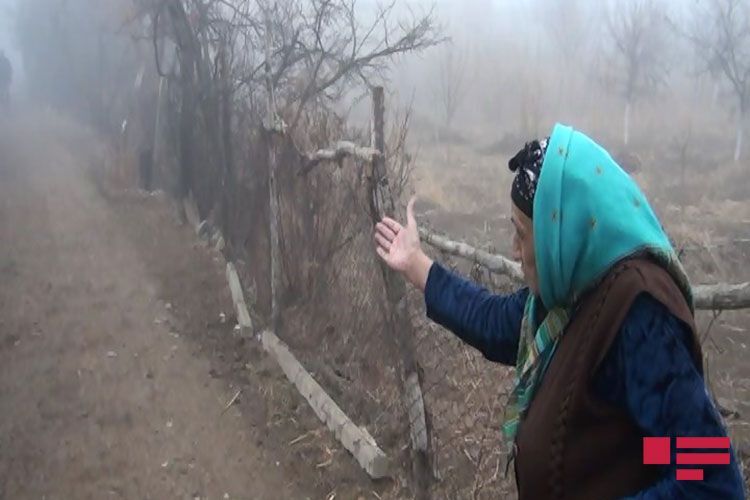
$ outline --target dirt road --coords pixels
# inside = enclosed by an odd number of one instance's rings
[[[131,498],[153,499],[294,498],[356,498],[375,489],[341,449],[337,448],[273,365],[254,346],[232,337],[233,313],[219,257],[197,243],[188,227],[180,227],[160,200],[147,197],[109,201],[96,188],[87,171],[103,155],[93,135],[49,113],[37,113],[0,124],[0,498],[16,499]],[[223,411],[237,391],[241,392],[236,404]]]

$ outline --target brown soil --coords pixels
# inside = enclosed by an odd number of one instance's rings
[[[105,156],[99,142],[84,130],[48,113],[34,113],[0,123],[0,415],[0,498],[152,498],[251,499],[306,498],[360,498],[391,497],[396,485],[390,482],[373,483],[360,471],[349,454],[334,442],[305,403],[253,340],[244,341],[233,335],[234,315],[220,255],[200,244],[189,227],[178,224],[165,197],[136,194],[103,195],[92,180],[90,169],[100,167]],[[230,408],[224,408],[239,390],[240,396]]]

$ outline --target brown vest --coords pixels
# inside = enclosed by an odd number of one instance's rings
[[[594,291],[583,299],[559,344],[541,384],[520,426],[516,442],[518,446],[515,467],[520,499],[538,500],[551,499],[613,499],[633,494],[658,480],[658,467],[642,465],[642,434],[631,419],[622,411],[596,398],[592,393],[591,385],[597,369],[613,342],[627,313],[637,296],[644,291],[650,294],[693,331],[692,353],[697,367],[702,374],[702,354],[695,330],[694,319],[679,289],[666,271],[646,259],[632,259],[617,265]]]

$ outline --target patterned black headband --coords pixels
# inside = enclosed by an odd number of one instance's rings
[[[511,198],[515,205],[524,213],[531,218],[533,215],[533,202],[549,138],[539,141],[532,141],[525,144],[524,148],[515,155],[508,163],[510,170],[516,174],[511,191]]]

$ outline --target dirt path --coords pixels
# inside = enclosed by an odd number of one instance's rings
[[[0,498],[68,499],[73,498],[212,498],[324,498],[338,489],[338,498],[356,498],[374,488],[343,453],[330,442],[302,401],[285,384],[278,371],[253,347],[231,337],[233,317],[220,259],[192,241],[189,229],[178,227],[166,209],[146,210],[158,200],[145,199],[106,201],[89,178],[86,166],[100,154],[91,148],[92,137],[52,115],[36,115],[0,125],[0,430]],[[224,406],[241,389],[239,402],[224,413]],[[288,442],[307,432],[312,436],[291,447]],[[222,311],[228,322],[219,321]]]

